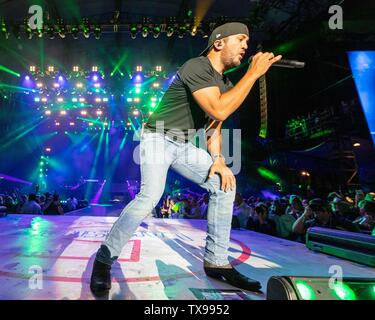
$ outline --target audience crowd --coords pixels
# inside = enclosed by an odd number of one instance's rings
[[[348,231],[375,235],[375,193],[371,192],[365,194],[362,190],[357,190],[354,196],[350,197],[339,192],[332,192],[325,198],[304,199],[298,195],[286,195],[272,200],[251,196],[245,199],[240,193],[236,194],[233,207],[232,229],[246,229],[294,241],[304,241],[307,229],[314,226],[344,230]],[[0,217],[9,214],[62,215],[67,212],[88,206],[88,201],[78,201],[73,195],[62,202],[58,194],[45,193],[43,194],[31,193],[27,195],[23,194],[16,190],[11,194],[0,194]],[[206,192],[202,195],[190,192],[183,194],[178,194],[174,196],[166,195],[163,200],[161,205],[155,208],[153,215],[158,218],[171,219],[207,219],[209,196]]]
[[[60,200],[60,196],[56,193],[52,194],[48,192],[42,194],[36,193],[22,194],[16,189],[10,194],[7,193],[3,194],[0,193],[0,216],[4,216],[8,214],[24,214],[47,215],[62,215],[67,212],[76,210],[88,206],[88,201],[79,201],[72,195],[65,200]]]
[[[273,200],[262,199],[258,197],[251,196],[246,199],[238,192],[234,202],[232,224],[232,229],[246,229],[274,236],[296,241],[304,242],[307,229],[314,226],[375,235],[375,193],[371,192],[367,194],[358,189],[353,197],[345,196],[338,192],[332,192],[325,198],[304,199],[298,195],[286,195]],[[188,193],[184,195],[180,194],[173,197],[169,194],[165,197],[161,206],[156,208],[154,215],[159,218],[206,219],[209,197],[207,193],[202,195]]]

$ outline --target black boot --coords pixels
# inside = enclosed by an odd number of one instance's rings
[[[91,277],[90,288],[94,294],[98,295],[99,294],[104,294],[108,292],[111,288],[111,276],[110,269],[111,271],[111,266],[103,263],[95,259],[94,263]]]
[[[234,268],[228,268],[212,267],[204,266],[204,270],[207,276],[220,280],[225,280],[227,283],[232,285],[232,286],[251,291],[259,292],[261,288],[261,284],[257,281],[246,276],[240,273]]]

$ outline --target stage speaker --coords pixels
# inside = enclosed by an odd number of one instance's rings
[[[308,229],[306,236],[306,246],[311,250],[331,255],[370,266],[375,266],[375,237],[370,235],[325,228],[315,227]]]
[[[267,283],[267,300],[375,300],[375,279],[357,278],[344,278],[340,281],[327,277],[310,277],[288,276],[272,276]]]

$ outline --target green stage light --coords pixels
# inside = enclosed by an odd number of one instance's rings
[[[3,71],[15,76],[20,77],[20,74],[2,65],[0,65],[0,71]]]
[[[140,88],[136,88],[135,91],[136,94],[138,94],[142,91],[141,90]]]
[[[304,281],[297,281],[296,284],[297,289],[301,296],[303,300],[314,300],[315,298],[315,294],[313,290],[310,285],[309,285]]]
[[[336,284],[335,283],[333,290],[334,290],[334,294],[342,300],[356,300],[356,296],[355,294],[347,284],[340,282]]]

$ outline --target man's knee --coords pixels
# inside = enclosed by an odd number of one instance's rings
[[[162,192],[153,192],[151,191],[147,192],[147,190],[142,190],[136,195],[137,200],[141,201],[146,203],[146,204],[151,210],[155,208],[159,201],[162,195]]]
[[[236,188],[230,189],[226,192],[223,191],[221,187],[222,183],[222,181],[221,177],[217,174],[215,174],[208,180],[209,190],[212,193],[219,193],[226,197],[231,198],[234,200],[236,192]]]

